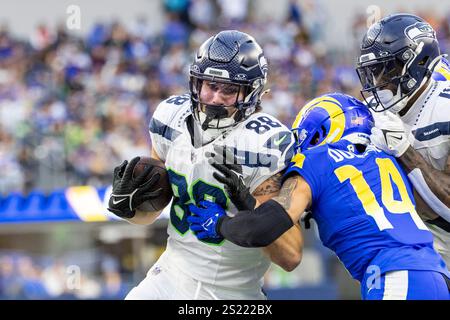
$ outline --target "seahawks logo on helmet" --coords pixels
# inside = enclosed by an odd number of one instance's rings
[[[413,25],[410,26],[405,29],[405,33],[408,38],[415,42],[417,42],[418,39],[423,38],[429,38],[436,39],[436,35],[434,30],[428,23],[424,22],[418,22]]]

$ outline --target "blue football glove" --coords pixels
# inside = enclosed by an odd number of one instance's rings
[[[186,219],[190,225],[190,229],[196,234],[197,238],[201,240],[206,239],[218,239],[223,238],[217,231],[217,227],[220,219],[226,216],[225,210],[219,205],[215,203],[208,201],[201,201],[198,206],[191,204],[189,206],[190,212],[193,214]]]

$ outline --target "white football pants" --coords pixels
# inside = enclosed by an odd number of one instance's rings
[[[151,268],[148,272],[145,279],[143,280],[129,292],[125,299],[128,300],[219,300],[262,300],[267,298],[258,285],[252,290],[248,290],[243,291],[238,288],[225,288],[211,285],[192,278],[176,267],[176,262],[169,258],[168,252],[164,252],[155,264]]]

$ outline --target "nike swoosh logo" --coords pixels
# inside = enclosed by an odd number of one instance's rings
[[[207,229],[213,222],[212,218],[209,218],[202,226],[204,229],[205,230],[207,231],[209,229]]]
[[[122,202],[128,198],[123,198],[121,199],[117,201],[116,202],[113,198],[112,201],[114,205],[115,205]]]
[[[286,139],[287,135],[284,135],[283,137],[279,139],[274,141],[275,146],[278,146]]]
[[[397,140],[401,140],[403,137],[403,135],[402,134],[392,133],[392,132],[388,135],[388,139],[389,137]]]

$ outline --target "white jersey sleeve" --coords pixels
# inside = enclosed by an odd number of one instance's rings
[[[236,144],[238,150],[237,155],[240,163],[243,163],[243,174],[246,185],[250,188],[250,192],[253,192],[259,185],[272,176],[278,173],[287,167],[293,155],[293,149],[294,139],[293,135],[289,129],[275,118],[265,113],[256,113],[250,117],[240,125],[240,129],[236,133],[239,138]]]
[[[150,121],[149,127],[149,131],[152,143],[152,146],[162,161],[166,160],[167,153],[173,141],[181,134],[180,125],[178,122],[178,118],[183,115],[183,113],[189,110],[190,106],[190,99],[188,94],[178,96],[172,96],[160,103],[157,107]]]
[[[419,106],[415,117],[411,117],[409,123],[411,130],[410,141],[415,149],[419,151],[429,163],[439,170],[444,170],[446,165],[449,154],[450,146],[450,81],[440,81],[434,83],[429,94]]]

